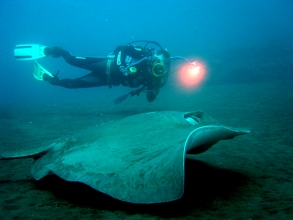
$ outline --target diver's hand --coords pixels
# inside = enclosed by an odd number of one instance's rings
[[[158,94],[159,92],[159,90],[148,90],[147,93],[147,98],[148,102],[153,102]]]
[[[153,91],[149,91],[148,93],[147,91],[147,98],[148,102],[151,102],[155,100],[156,96],[156,95]]]

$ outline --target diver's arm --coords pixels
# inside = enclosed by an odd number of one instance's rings
[[[160,88],[160,84],[157,80],[155,81],[151,81],[147,83],[147,94],[146,94],[148,102],[152,102],[157,98],[155,97],[159,94]]]
[[[168,77],[168,76],[166,73],[164,76],[156,78],[153,78],[153,80],[147,83],[147,100],[150,102],[154,101],[156,97],[159,93],[160,91],[160,87],[162,87],[166,84]]]
[[[160,77],[160,80],[159,85],[160,83],[159,87],[163,87],[167,82],[168,78],[168,74],[163,75],[165,76]]]

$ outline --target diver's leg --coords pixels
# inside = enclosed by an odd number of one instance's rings
[[[67,51],[59,47],[46,47],[44,51],[44,52],[46,55],[50,55],[54,57],[57,57],[62,56],[65,60],[65,61],[71,65],[81,68],[93,71],[98,71],[100,67],[100,66],[99,62],[107,60],[107,58],[103,58],[85,57],[81,57],[73,56]]]
[[[97,74],[96,72],[92,72],[92,73],[86,75],[75,79],[69,79],[67,78],[63,79],[59,79],[57,76],[53,77],[50,76],[46,74],[43,76],[43,80],[48,82],[53,85],[59,86],[71,89],[78,88],[84,88],[97,87],[109,85],[107,83],[106,75],[104,74]]]
[[[84,76],[74,79],[59,79],[57,75],[54,75],[53,77],[46,74],[43,75],[43,80],[48,82],[53,85],[61,86],[67,88],[85,88],[94,87],[107,86],[105,85],[111,86],[109,85],[117,86],[121,84],[121,76],[120,72],[116,73],[115,74],[116,69],[112,62],[110,69],[111,77],[106,73],[107,71],[108,60],[104,60],[99,62],[95,63],[95,70],[97,71],[94,71]]]

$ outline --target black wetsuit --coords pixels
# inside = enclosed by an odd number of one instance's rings
[[[142,48],[129,45],[127,46],[118,46],[114,52],[115,57],[104,58],[82,57],[72,56],[69,52],[58,47],[52,48],[48,47],[44,50],[46,55],[58,56],[62,56],[66,62],[74,66],[92,71],[88,74],[78,78],[72,79],[59,79],[57,76],[53,77],[46,75],[43,76],[44,80],[54,85],[61,86],[67,88],[84,88],[104,86],[115,86],[122,85],[133,88],[136,88],[140,86],[145,86],[147,90],[147,98],[150,103],[156,98],[156,96],[159,92],[159,88],[166,84],[167,78],[167,74],[157,77],[151,74],[149,60],[145,58],[142,62],[138,62],[142,59],[151,55],[151,51],[143,52]],[[119,69],[126,66],[136,63],[138,64],[132,66],[132,71],[128,71],[128,74],[125,74]]]

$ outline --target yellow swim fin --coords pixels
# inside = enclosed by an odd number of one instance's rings
[[[38,80],[43,80],[43,75],[46,74],[52,77],[54,77],[50,72],[43,67],[35,60],[34,63],[34,73],[33,73],[35,78]]]
[[[46,56],[44,52],[44,49],[47,47],[42,45],[36,44],[23,44],[21,45],[16,45],[14,49],[14,56],[16,60],[33,60],[41,58]]]

